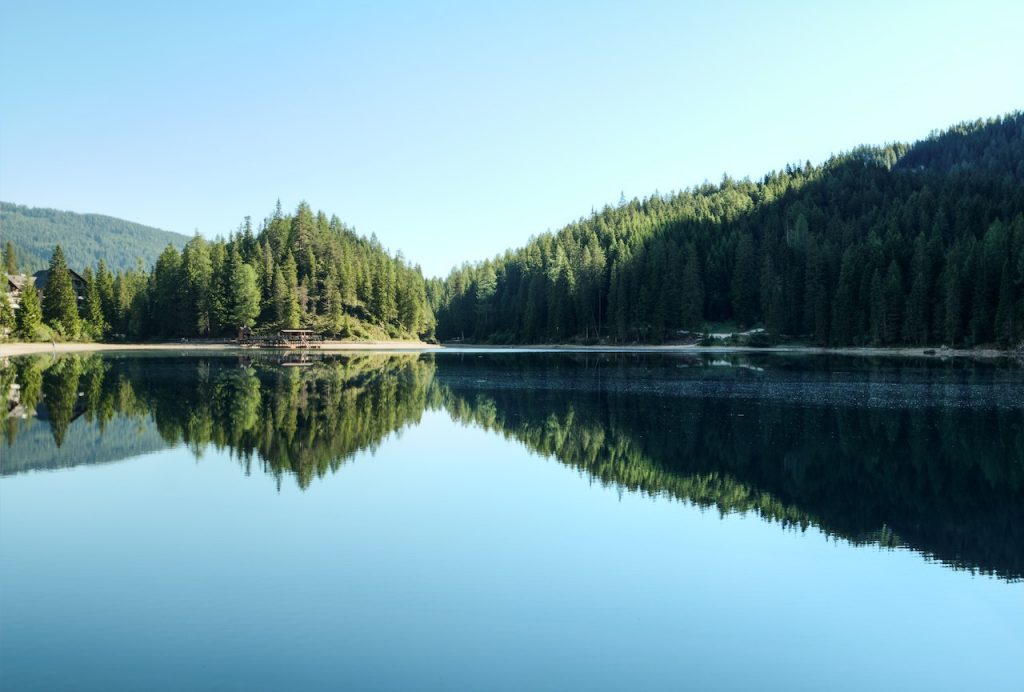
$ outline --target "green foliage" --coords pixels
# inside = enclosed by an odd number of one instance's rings
[[[7,240],[4,251],[4,265],[6,273],[11,274],[18,274],[18,266],[17,255],[13,244],[11,240]]]
[[[1024,113],[957,126],[912,146],[862,147],[818,166],[788,166],[755,182],[731,180],[607,207],[556,232],[540,235],[523,248],[475,265],[463,265],[429,288],[439,338],[531,342],[600,339],[657,342],[700,329],[703,322],[733,322],[742,327],[761,325],[776,337],[826,345],[1015,344],[1024,339],[1024,121]]]
[[[6,338],[13,335],[16,327],[16,320],[15,313],[10,300],[6,292],[0,295],[0,338]]]
[[[182,286],[182,308],[186,322],[194,329],[196,335],[205,336],[210,333],[212,321],[212,302],[211,287],[213,266],[208,243],[197,233],[186,245],[182,253],[180,267]]]
[[[56,332],[64,338],[73,340],[79,338],[80,324],[78,309],[78,297],[73,287],[71,275],[65,260],[61,246],[57,245],[53,250],[46,285],[43,289],[42,313],[44,322]]]
[[[421,270],[386,252],[375,239],[362,238],[335,218],[315,214],[303,202],[294,216],[287,216],[278,208],[257,233],[248,219],[226,239],[208,241],[196,235],[180,251],[175,244],[166,244],[149,273],[140,266],[112,273],[102,261],[90,277],[81,312],[89,334],[133,339],[234,336],[241,325],[263,330],[307,326],[335,336],[384,339],[396,337],[433,338],[434,320]]]
[[[228,270],[228,284],[226,323],[230,325],[247,326],[252,324],[260,312],[260,292],[257,283],[256,273],[252,266],[243,262],[237,253],[233,253]]]
[[[81,316],[83,324],[83,330],[89,338],[98,339],[104,338],[109,330],[109,326],[104,316],[100,286],[91,269],[87,267],[83,273],[83,278],[86,283],[86,292],[82,306]]]
[[[75,213],[0,202],[0,233],[19,255],[22,270],[30,273],[46,267],[52,248],[59,243],[64,249],[69,266],[79,271],[102,260],[113,269],[132,269],[140,260],[146,267],[155,262],[161,250],[169,243],[180,249],[188,239],[186,236],[103,215]],[[5,265],[9,261],[5,253]]]
[[[279,264],[275,270],[272,284],[273,298],[273,315],[276,322],[281,328],[295,328],[299,326],[300,314],[300,308],[298,302],[298,271],[293,254],[289,251],[286,255],[282,264]]]
[[[18,338],[28,341],[42,340],[45,336],[42,332],[43,323],[41,302],[37,290],[31,286],[26,286],[21,294],[20,306],[16,313],[16,328],[15,332]]]
[[[420,269],[303,202],[290,216],[279,207],[256,229],[249,217],[225,241],[161,235],[160,250],[152,246],[155,230],[133,226],[113,232],[107,219],[3,205],[3,233],[16,239],[5,262],[16,265],[15,244],[29,268],[39,264],[23,239],[48,239],[57,231],[74,253],[73,267],[83,268],[102,255],[95,273],[98,296],[87,296],[82,306],[87,331],[132,339],[230,335],[243,323],[264,330],[309,326],[333,335],[459,339],[498,342],[616,342],[690,340],[711,321],[766,329],[766,339],[830,345],[1019,345],[1024,338],[1024,113],[1000,118],[962,124],[910,146],[861,147],[819,165],[788,166],[757,181],[732,179],[608,207],[493,259],[456,268],[444,279],[425,280]],[[79,332],[60,277],[43,313],[60,334],[73,339]],[[138,257],[141,237],[155,263],[151,272],[126,257]],[[105,240],[87,253],[78,246],[97,236]]]

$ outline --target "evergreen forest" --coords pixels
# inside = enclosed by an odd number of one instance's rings
[[[616,343],[652,343],[689,338],[711,325],[724,324],[734,329],[762,328],[764,342],[782,339],[822,345],[1018,345],[1024,337],[1024,113],[958,125],[915,144],[862,147],[819,164],[791,165],[755,181],[723,178],[721,182],[610,206],[495,258],[455,269],[446,279],[430,281],[429,291],[439,338],[528,343],[607,340]]]
[[[141,262],[143,266],[150,267],[166,245],[171,244],[180,250],[188,240],[188,236],[100,214],[86,214],[0,202],[0,237],[13,243],[19,250],[21,268],[30,273],[46,268],[54,246],[61,245],[69,265],[79,271],[88,266],[94,267],[102,259],[110,269],[133,269]]]
[[[823,346],[933,346],[1019,348],[1024,342],[1024,112],[1005,116],[956,125],[916,143],[857,148],[818,165],[789,165],[758,180],[724,178],[675,193],[620,201],[492,259],[458,267],[445,278],[424,278],[421,269],[304,202],[291,214],[278,208],[255,229],[249,217],[225,239],[207,240],[197,234],[182,245],[167,243],[150,268],[117,266],[107,258],[81,269],[64,254],[82,239],[63,239],[50,258],[50,282],[42,306],[29,294],[17,314],[0,304],[0,332],[24,339],[154,339],[234,336],[243,325],[259,331],[303,327],[337,338],[400,338],[485,343],[698,343],[714,331],[746,334],[748,344],[800,343]],[[8,238],[4,259],[9,274],[25,268],[25,249]],[[80,270],[88,288],[77,297],[70,286],[69,267]],[[9,236],[11,214],[25,210],[5,205],[4,230]]]
[[[293,214],[286,214],[279,205],[256,231],[248,217],[227,239],[208,240],[197,234],[180,250],[171,243],[162,250],[151,269],[112,270],[103,260],[81,272],[86,284],[84,295],[75,295],[64,250],[58,245],[52,254],[40,312],[35,307],[34,290],[24,291],[21,309],[3,318],[16,336],[30,340],[54,337],[130,340],[236,336],[241,326],[263,330],[310,328],[336,338],[433,338],[434,319],[426,298],[426,285],[420,269],[387,252],[374,237],[366,240],[341,222],[301,203]],[[8,269],[17,269],[17,251],[8,245],[5,251]]]

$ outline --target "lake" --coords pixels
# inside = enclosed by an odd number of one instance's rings
[[[133,354],[19,358],[0,371],[9,410],[0,460],[0,687],[7,690],[545,689],[1021,690],[1024,669],[1024,370],[1009,363],[780,355],[446,351],[424,354]]]

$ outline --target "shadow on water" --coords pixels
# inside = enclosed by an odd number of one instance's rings
[[[610,485],[732,513],[752,513],[793,530],[816,526],[829,535],[855,543],[910,549],[950,566],[1018,580],[1024,576],[1024,376],[1018,368],[959,362],[792,357],[683,356],[622,354],[365,354],[310,358],[262,357],[71,356],[19,358],[0,372],[0,391],[8,392],[2,475],[128,458],[184,442],[198,457],[208,446],[229,450],[248,474],[255,468],[281,482],[292,476],[303,489],[363,450],[373,450],[390,434],[417,423],[425,410],[444,410],[453,420],[493,431]]]

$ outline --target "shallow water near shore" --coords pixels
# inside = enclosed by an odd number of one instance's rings
[[[94,354],[15,358],[0,373],[9,413],[0,463],[0,678],[5,689],[617,689],[1019,689],[1024,661],[1024,370],[1005,363],[765,354],[442,352],[414,354]]]

